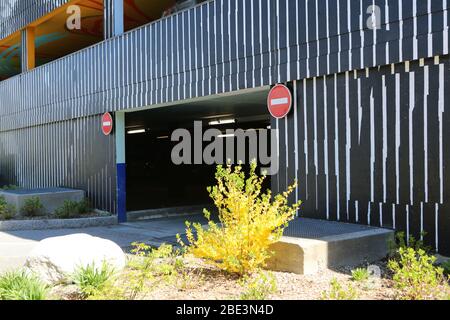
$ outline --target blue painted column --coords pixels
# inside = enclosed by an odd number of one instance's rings
[[[119,223],[123,223],[127,221],[126,194],[126,171],[125,134],[126,136],[125,127],[125,112],[116,112],[115,117],[115,121],[116,151],[116,159],[117,181],[117,207],[118,219]]]
[[[118,222],[122,223],[127,221],[126,194],[126,167],[125,144],[125,112],[115,112],[115,126],[116,148],[116,191]],[[105,39],[117,36],[124,32],[124,0],[104,0],[104,35]]]

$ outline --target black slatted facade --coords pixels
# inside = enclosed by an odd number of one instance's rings
[[[398,64],[301,80],[294,82],[295,110],[285,119],[272,122],[280,131],[280,162],[281,172],[273,182],[273,189],[281,191],[296,180],[301,184],[296,198],[305,201],[301,211],[303,216],[350,222],[403,230],[419,239],[422,231],[426,231],[425,240],[443,252],[449,252],[448,231],[450,219],[447,213],[449,198],[448,183],[450,124],[449,112],[445,110],[450,98],[446,93],[450,92],[450,62],[447,55],[441,59],[435,58],[415,62]]]
[[[319,0],[297,1],[289,0],[249,1],[215,0],[198,6],[108,40],[0,83],[0,130],[6,130],[97,114],[172,102],[324,75],[448,54],[448,9],[450,2],[438,0],[421,1],[405,0],[387,0],[389,13],[382,16],[382,30],[369,30],[365,24],[370,15],[364,13],[374,0],[357,1],[349,0]],[[378,1],[382,9],[386,6],[386,1]],[[423,6],[421,2],[428,2],[430,6]]]
[[[88,119],[97,119],[102,112],[126,110],[269,85],[286,82],[295,90],[296,106],[288,118],[274,123],[280,130],[280,159],[283,169],[274,180],[275,191],[284,189],[295,176],[301,182],[298,197],[306,202],[302,212],[308,216],[394,227],[416,235],[422,228],[428,232],[426,239],[444,253],[450,254],[448,243],[450,215],[446,209],[450,190],[447,163],[450,158],[447,140],[450,132],[447,105],[449,98],[448,26],[450,0],[253,0],[215,0],[198,6],[108,40],[0,83],[0,146],[0,160],[1,175],[9,177],[25,177],[33,165],[47,167],[28,154],[26,134],[33,132],[44,146],[52,146],[53,135],[45,135],[45,130],[52,130]],[[88,185],[93,173],[113,169],[115,149],[110,139],[92,134],[98,146],[108,152],[85,155],[89,162],[77,162],[78,186]],[[28,186],[42,186],[48,174],[51,184],[65,180],[60,175],[69,158],[55,157],[54,170],[34,172],[32,178],[16,181]],[[115,207],[113,189],[97,184],[95,193],[102,208]],[[12,17],[1,18],[2,37],[36,16],[30,15],[15,22]],[[368,9],[373,3],[381,8],[380,30],[367,28]],[[73,136],[60,146],[67,155],[72,148],[82,150],[92,143]],[[99,123],[86,121],[80,137],[99,131]],[[54,158],[59,152],[50,148],[43,150],[44,158]],[[15,162],[15,173],[4,172],[12,158]]]

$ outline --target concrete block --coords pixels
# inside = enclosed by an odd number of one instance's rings
[[[44,207],[45,214],[52,214],[55,210],[63,205],[66,200],[78,201],[82,201],[85,197],[85,192],[82,190],[78,190],[62,188],[51,188],[49,189],[24,189],[1,191],[0,195],[4,196],[6,201],[10,204],[14,205],[17,209],[18,214],[20,215],[21,208],[22,208],[26,200],[34,197],[38,197],[41,201]]]
[[[372,229],[355,233],[336,236],[328,238],[326,237],[321,239],[328,242],[328,265],[333,267],[352,266],[356,266],[365,263],[372,263],[380,260],[386,257],[389,252],[389,244],[393,242],[395,238],[395,233],[393,230],[381,229]]]
[[[272,258],[267,261],[267,268],[274,271],[287,272],[298,274],[314,274],[327,266],[326,259],[326,243],[319,240],[294,238],[290,237],[283,237],[279,242],[274,244],[270,249],[274,254]]]
[[[267,263],[267,268],[274,271],[290,272],[298,274],[304,274],[308,275],[315,274],[327,268],[334,268],[346,266],[351,267],[378,261],[386,257],[389,252],[389,244],[394,238],[394,231],[385,229],[373,228],[363,231],[324,237],[317,239],[312,239],[296,237],[284,237],[270,248],[274,255]]]

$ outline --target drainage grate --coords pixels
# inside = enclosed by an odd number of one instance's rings
[[[348,234],[375,229],[374,227],[346,223],[312,219],[304,218],[297,218],[289,223],[289,227],[284,231],[284,236],[297,238],[318,239],[325,237]],[[177,245],[175,234],[168,236],[153,238],[155,242]],[[194,219],[199,222],[206,223],[206,220],[198,216]],[[159,221],[181,223],[175,219],[167,219]],[[181,238],[186,244],[187,242],[186,235],[181,233]],[[157,219],[154,223],[158,223]]]
[[[329,236],[333,236],[365,231],[373,229],[373,227],[365,226],[361,225],[351,224],[321,220],[302,218],[298,218],[293,221],[291,221],[288,228],[284,231],[284,236],[314,239],[318,239]]]

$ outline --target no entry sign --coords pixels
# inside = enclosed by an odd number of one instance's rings
[[[290,90],[285,85],[279,84],[272,88],[269,94],[268,99],[268,109],[270,113],[273,117],[277,119],[281,119],[285,117],[290,111],[292,104],[292,95]]]
[[[113,119],[110,113],[106,112],[102,117],[101,122],[101,128],[104,135],[110,135],[113,129]]]

